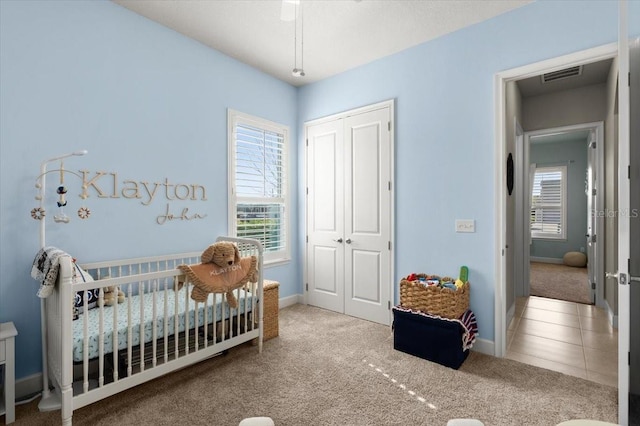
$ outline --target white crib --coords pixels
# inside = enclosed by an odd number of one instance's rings
[[[82,282],[70,256],[62,256],[55,292],[45,299],[43,330],[46,334],[47,350],[44,371],[53,387],[53,392],[43,391],[43,397],[59,398],[63,425],[71,425],[73,411],[82,407],[168,373],[222,353],[235,346],[256,339],[258,343],[258,352],[262,351],[263,327],[263,260],[261,244],[255,240],[221,237],[216,241],[231,241],[238,246],[241,256],[256,256],[258,260],[258,281],[235,291],[238,307],[231,310],[221,294],[212,293],[204,303],[196,303],[189,297],[192,287],[176,265],[200,263],[200,252],[86,264],[81,267],[91,274],[95,281]],[[104,288],[117,285],[125,294],[125,302],[103,307]],[[74,321],[76,293],[82,294],[81,312]],[[96,306],[90,310],[87,296],[91,292],[97,296]]]

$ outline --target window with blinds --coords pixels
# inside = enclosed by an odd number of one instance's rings
[[[566,166],[561,166],[557,167],[537,167],[533,169],[532,183],[531,188],[531,234],[532,238],[564,239],[566,226]]]
[[[243,238],[252,238],[261,241],[264,247],[264,260],[268,261],[289,260],[287,186],[287,171],[286,162],[288,143],[288,127],[229,110],[230,196],[230,234]]]

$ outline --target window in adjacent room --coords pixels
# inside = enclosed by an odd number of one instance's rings
[[[537,167],[532,164],[531,207],[530,213],[531,221],[531,234],[532,238],[550,239],[565,239],[566,233],[566,184],[567,166],[545,167]]]
[[[229,231],[231,235],[243,238],[252,238],[261,241],[264,247],[264,261],[270,263],[289,260],[289,220],[287,161],[289,142],[289,128],[285,126],[235,111],[229,110],[228,114],[229,132]]]

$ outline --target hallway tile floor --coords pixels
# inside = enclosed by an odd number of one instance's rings
[[[618,356],[617,345],[618,331],[609,324],[608,316],[605,310],[595,306],[531,296],[526,298],[518,298],[513,319],[508,327],[507,336],[507,358],[607,385],[617,387],[617,368]]]

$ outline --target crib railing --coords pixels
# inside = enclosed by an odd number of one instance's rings
[[[56,292],[46,300],[49,349],[48,357],[51,377],[61,395],[63,423],[70,423],[73,410],[188,365],[224,352],[232,347],[244,342],[257,339],[260,353],[262,349],[262,247],[257,241],[224,237],[219,239],[233,242],[238,245],[241,257],[255,255],[258,259],[259,280],[236,291],[237,309],[229,308],[223,294],[211,294],[205,302],[199,303],[189,299],[192,287],[177,266],[184,263],[200,263],[200,253],[193,253],[84,264],[83,268],[94,277],[95,281],[76,283],[71,279],[74,265],[68,257],[61,262],[61,273]],[[124,302],[106,306],[104,302],[106,288],[119,288],[124,294]],[[73,322],[75,292],[84,292],[82,310],[78,318]],[[87,296],[91,291],[98,294],[96,307],[90,309]]]

